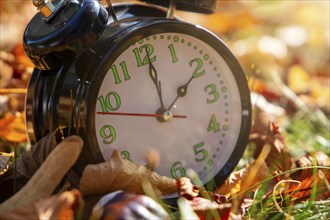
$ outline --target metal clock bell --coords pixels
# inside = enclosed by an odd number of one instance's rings
[[[243,70],[234,56],[222,40],[208,30],[172,17],[175,7],[202,13],[210,13],[215,10],[216,0],[193,0],[162,1],[152,0],[144,2],[113,4],[109,0],[106,8],[97,0],[33,0],[39,11],[32,19],[24,32],[24,46],[26,53],[35,64],[35,68],[29,83],[26,104],[26,114],[29,137],[32,144],[56,128],[62,129],[65,135],[76,134],[84,139],[84,150],[74,168],[80,173],[86,164],[101,162],[110,158],[114,149],[121,151],[122,157],[139,164],[145,164],[144,155],[148,149],[155,149],[160,154],[160,164],[155,171],[163,175],[175,178],[186,176],[189,169],[194,170],[203,184],[212,190],[224,181],[237,164],[246,146],[251,123],[251,106],[248,86]]]

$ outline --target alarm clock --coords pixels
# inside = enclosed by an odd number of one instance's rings
[[[251,121],[251,111],[250,94],[244,73],[238,61],[222,40],[214,34],[202,27],[169,16],[168,9],[149,3],[136,3],[109,4],[107,9],[97,1],[90,0],[63,1],[50,7],[44,4],[37,4],[40,10],[31,20],[24,33],[24,46],[26,53],[36,66],[29,83],[26,104],[26,115],[29,138],[32,144],[51,131],[60,128],[66,136],[73,134],[81,136],[84,141],[84,149],[74,168],[79,174],[87,164],[109,160],[114,150],[120,151],[122,157],[135,163],[147,166],[144,155],[151,149],[159,153],[161,162],[155,169],[159,174],[174,178],[187,176],[189,170],[195,171],[202,184],[212,191],[225,180],[238,163],[247,144]],[[191,9],[205,11],[205,2],[209,13],[217,1],[178,1],[177,4],[191,4]],[[47,13],[43,13],[41,7],[47,7]]]

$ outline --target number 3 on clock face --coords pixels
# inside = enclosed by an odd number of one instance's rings
[[[165,26],[164,28],[142,31],[138,33],[132,33],[132,38],[119,46],[118,51],[105,66],[99,77],[103,77],[100,83],[95,105],[95,133],[98,145],[104,159],[109,159],[114,149],[121,150],[123,159],[128,159],[136,163],[145,165],[144,153],[151,148],[160,153],[160,165],[155,169],[159,174],[175,178],[187,175],[187,170],[192,169],[197,173],[203,184],[219,176],[224,176],[228,174],[228,169],[233,169],[229,163],[236,164],[243,151],[239,145],[246,140],[247,135],[243,129],[250,117],[250,110],[248,92],[243,72],[234,57],[219,39],[201,29],[173,28]]]

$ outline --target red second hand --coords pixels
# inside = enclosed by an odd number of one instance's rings
[[[108,115],[115,115],[130,116],[134,116],[151,117],[157,117],[161,118],[164,116],[161,114],[153,114],[137,113],[131,113],[115,112],[97,112],[97,114]],[[173,115],[173,118],[187,118],[187,116],[185,115]]]

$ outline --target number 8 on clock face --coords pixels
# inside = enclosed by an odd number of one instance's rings
[[[213,181],[217,182],[222,181],[236,165],[243,152],[247,139],[250,120],[250,99],[244,75],[237,61],[221,40],[205,30],[182,23],[173,25],[169,24],[164,25],[158,24],[153,27],[131,32],[121,44],[116,45],[116,53],[112,53],[102,67],[98,69],[97,92],[95,100],[94,128],[97,144],[104,159],[109,159],[114,149],[121,151],[122,157],[138,164],[146,165],[144,154],[150,149],[156,150],[160,156],[160,165],[154,170],[163,175],[175,178],[186,176],[189,168],[195,171],[203,184]]]

